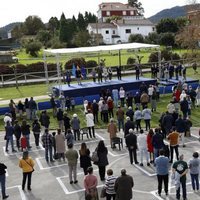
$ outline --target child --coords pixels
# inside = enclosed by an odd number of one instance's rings
[[[20,142],[21,144],[21,151],[24,152],[22,151],[27,150],[27,141],[25,136],[23,135],[21,138]]]
[[[70,144],[72,144],[73,146],[74,142],[74,135],[73,135],[71,130],[68,130],[66,135],[67,145],[68,146]]]
[[[55,160],[57,156],[56,149],[56,143],[55,138],[56,132],[52,132],[52,141],[53,155],[53,156]]]

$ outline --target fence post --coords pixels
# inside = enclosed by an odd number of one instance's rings
[[[4,80],[3,75],[1,75],[2,85],[3,87],[4,83]]]
[[[24,73],[25,83],[27,83],[27,78],[26,73]]]

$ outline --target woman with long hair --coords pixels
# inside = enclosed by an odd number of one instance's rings
[[[104,181],[105,179],[106,166],[109,164],[108,161],[107,155],[108,153],[107,146],[106,148],[105,144],[103,140],[100,140],[97,147],[97,154],[99,159],[97,163],[99,170],[99,174],[101,181]]]
[[[32,158],[28,156],[30,155],[29,154],[28,151],[24,151],[23,154],[22,158],[19,161],[19,167],[22,168],[23,174],[22,186],[22,190],[26,189],[25,188],[26,180],[28,176],[28,183],[27,188],[30,192],[31,190],[31,181],[32,173],[34,170],[34,162]]]
[[[82,144],[81,142],[81,147],[79,151],[80,159],[80,167],[83,168],[84,173],[86,176],[88,172],[87,171],[88,167],[92,166],[91,162],[90,151],[87,147],[86,143],[84,141]]]

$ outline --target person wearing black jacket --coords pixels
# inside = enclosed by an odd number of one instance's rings
[[[5,164],[1,163],[0,164],[0,179],[1,189],[2,195],[2,199],[6,199],[10,196],[6,194],[6,186],[5,188],[6,180],[6,172],[7,166]]]
[[[63,121],[63,110],[60,108],[59,107],[57,114],[57,118],[59,129],[61,129],[62,132],[63,130],[63,126],[64,122]]]
[[[133,164],[133,158],[134,156],[134,160],[135,164],[138,164],[137,157],[137,137],[134,133],[133,129],[129,129],[129,133],[126,137],[126,144],[128,148],[130,160],[130,163]]]
[[[129,130],[132,129],[134,130],[135,126],[134,122],[130,120],[130,118],[128,115],[126,118],[125,128],[124,135],[125,139],[126,137],[129,133]]]
[[[99,106],[97,102],[95,101],[97,100],[93,100],[92,106],[92,110],[94,117],[94,123],[98,123],[98,118]]]
[[[38,119],[35,119],[32,125],[32,129],[35,139],[35,144],[37,148],[39,145],[39,141],[41,129],[41,127],[39,123]]]
[[[17,120],[15,120],[14,130],[14,134],[16,139],[16,145],[19,151],[20,148],[20,144],[21,132],[21,126],[19,125]]]

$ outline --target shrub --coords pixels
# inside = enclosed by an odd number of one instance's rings
[[[127,64],[129,65],[130,64],[134,64],[136,61],[137,60],[133,57],[129,57],[127,60]]]
[[[90,60],[86,62],[86,68],[93,68],[97,66],[98,65],[96,61],[94,60]]]
[[[1,64],[0,67],[0,73],[1,75],[6,74],[13,74],[14,72],[12,68],[7,65],[5,65]]]
[[[30,56],[37,57],[38,55],[38,53],[42,47],[42,43],[38,41],[34,40],[31,40],[25,44],[26,52],[26,53],[32,55]]]
[[[144,39],[143,35],[139,34],[131,34],[129,37],[129,42],[133,42],[144,43]]]
[[[73,64],[75,64],[76,67],[77,65],[80,66],[86,66],[86,62],[84,58],[74,58],[70,60],[65,63],[65,69],[72,69]]]

